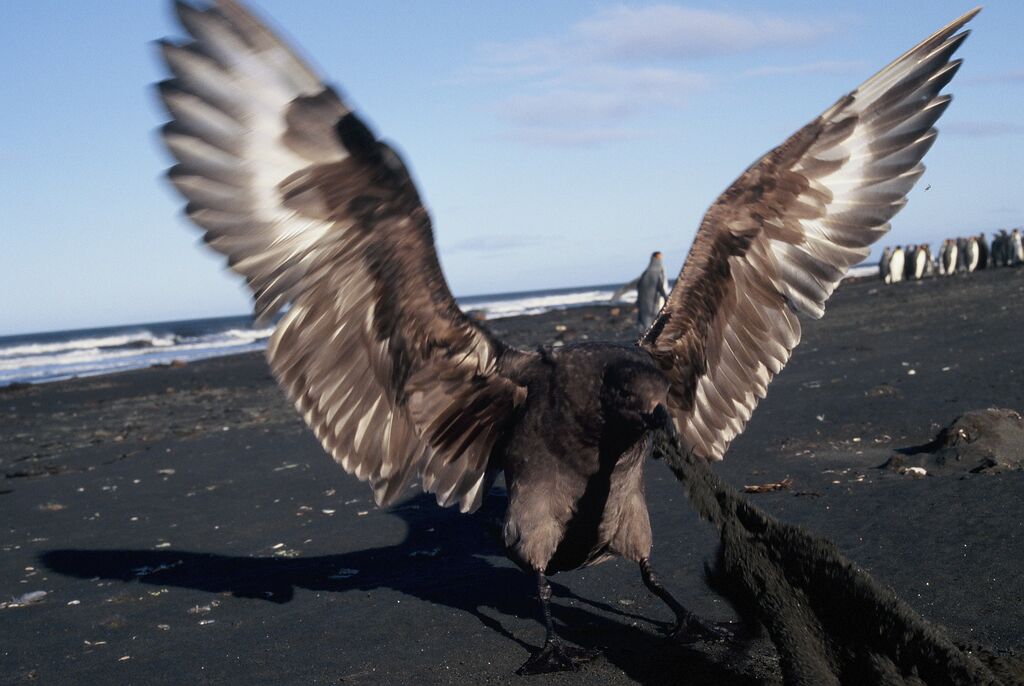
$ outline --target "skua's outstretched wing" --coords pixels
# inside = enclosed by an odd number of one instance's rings
[[[339,95],[262,22],[233,0],[220,0],[202,9],[178,1],[177,13],[191,40],[183,44],[162,42],[161,53],[174,78],[159,84],[160,95],[173,119],[163,130],[164,141],[177,162],[168,175],[188,201],[186,215],[205,231],[205,242],[226,256],[231,269],[243,275],[254,293],[256,314],[265,319],[289,305],[268,346],[270,367],[327,451],[348,471],[371,483],[378,504],[394,502],[415,475],[443,506],[458,503],[465,512],[480,505],[490,451],[505,423],[527,392],[501,375],[502,359],[517,355],[460,312],[444,279],[435,251],[430,220],[404,164],[393,150],[376,138]]]
[[[870,246],[889,230],[888,221],[906,204],[906,195],[925,171],[920,161],[938,135],[933,125],[946,109],[952,97],[939,93],[957,71],[961,61],[950,58],[970,32],[959,30],[980,11],[975,9],[932,35],[854,90],[747,169],[714,203],[704,217],[693,246],[664,308],[639,343],[671,378],[670,409],[687,448],[708,459],[721,459],[734,437],[741,432],[774,375],[784,367],[802,334],[797,312],[821,318],[825,302],[849,268],[868,256]]]

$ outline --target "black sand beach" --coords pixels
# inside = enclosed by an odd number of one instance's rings
[[[778,680],[769,645],[755,641],[745,654],[714,646],[673,644],[660,636],[671,614],[644,589],[635,566],[619,561],[553,577],[555,625],[562,637],[605,654],[576,673],[522,678],[512,674],[543,638],[531,580],[503,557],[496,537],[500,498],[472,517],[441,509],[422,494],[386,511],[374,508],[368,487],[334,465],[278,390],[261,356],[254,354],[0,392],[0,683],[64,684],[292,683],[296,684],[603,683],[757,684]],[[788,489],[749,497],[773,515],[830,538],[853,560],[896,591],[926,618],[945,625],[956,638],[1020,652],[1024,624],[1024,471],[957,471],[917,478],[877,468],[901,448],[924,444],[962,412],[992,406],[1024,410],[1024,268],[884,286],[874,280],[842,285],[821,322],[805,322],[804,341],[717,471],[736,486],[793,480]],[[702,581],[704,564],[714,553],[717,534],[696,518],[668,468],[653,461],[648,467],[648,495],[656,541],[653,561],[667,587],[695,611],[720,621],[734,614]],[[517,345],[633,337],[631,311],[594,307],[492,322],[496,334]],[[40,590],[46,595],[21,607],[11,601]]]

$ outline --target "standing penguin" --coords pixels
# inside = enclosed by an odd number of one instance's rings
[[[896,246],[891,253],[889,264],[889,283],[895,283],[903,280],[904,272],[905,255],[903,250],[900,246]]]
[[[1013,263],[1011,235],[1006,229],[1002,229],[999,236],[1000,242],[1001,266],[1009,266]]]
[[[967,240],[961,237],[955,239],[957,249],[956,254],[956,267],[955,271],[958,273],[967,271]]]
[[[953,239],[946,239],[944,242],[941,258],[943,269],[943,273],[948,276],[952,275],[956,272],[959,260],[958,249],[957,242]]]
[[[903,281],[908,282],[913,278],[913,259],[914,253],[918,252],[918,246],[912,245],[912,244],[903,249]]]
[[[645,331],[649,328],[668,296],[667,281],[663,265],[661,251],[656,251],[652,254],[648,267],[639,278],[637,287],[638,327],[641,331]]]
[[[986,238],[984,232],[980,232],[977,237],[977,241],[979,252],[979,258],[978,269],[984,269],[988,268],[990,261],[990,257],[988,243]]]
[[[974,272],[977,268],[980,260],[980,254],[979,245],[976,237],[972,236],[966,240],[965,268],[968,273]]]
[[[928,267],[928,246],[921,245],[913,251],[913,276],[916,280],[921,281],[921,277],[925,275],[925,271]]]
[[[993,241],[991,250],[992,256],[992,264],[996,267],[1004,267],[1009,265],[1011,261],[1010,256],[1010,236],[1006,229],[1000,229]]]
[[[1008,263],[1012,265],[1019,265],[1024,263],[1024,242],[1019,228],[1014,228],[1011,233],[1009,240],[1010,245],[1009,256],[1010,258]]]
[[[884,249],[879,262],[879,275],[882,281],[887,284],[890,283],[889,263],[892,255],[892,248],[888,246],[884,248]]]
[[[668,294],[668,284],[662,261],[662,255],[660,251],[655,251],[651,256],[649,264],[640,277],[624,285],[615,292],[611,298],[612,302],[618,300],[627,292],[633,290],[637,291],[637,299],[638,315],[637,326],[641,332],[645,332],[663,306]]]
[[[934,276],[936,269],[936,262],[930,250],[930,244],[923,244],[923,250],[925,254],[925,269],[924,274],[927,276]]]

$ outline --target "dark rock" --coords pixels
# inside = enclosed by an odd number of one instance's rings
[[[965,413],[941,430],[931,442],[922,445],[902,449],[881,467],[902,471],[909,467],[921,467],[931,472],[947,473],[962,472],[978,473],[982,472],[1024,469],[1024,418],[1015,410],[990,408]]]

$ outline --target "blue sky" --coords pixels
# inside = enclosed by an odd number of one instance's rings
[[[952,1],[623,3],[576,0],[532,6],[517,2],[348,3],[337,0],[260,0],[256,5],[292,38],[326,78],[340,88],[379,135],[397,145],[410,166],[433,216],[440,257],[453,292],[463,295],[626,281],[634,277],[654,248],[664,251],[669,272],[679,270],[705,208],[747,165],[899,54],[972,6]],[[5,215],[0,233],[0,334],[244,313],[250,308],[246,289],[198,241],[198,235],[180,215],[181,202],[161,177],[169,162],[154,133],[165,118],[150,85],[164,76],[150,41],[179,34],[168,3],[148,0],[5,0],[0,36],[0,73],[3,77],[0,198]],[[960,52],[966,63],[949,89],[956,99],[941,122],[939,140],[926,159],[928,170],[885,242],[939,242],[943,237],[1024,224],[1020,173],[1024,104],[1024,2],[997,0],[972,22],[973,34]]]

